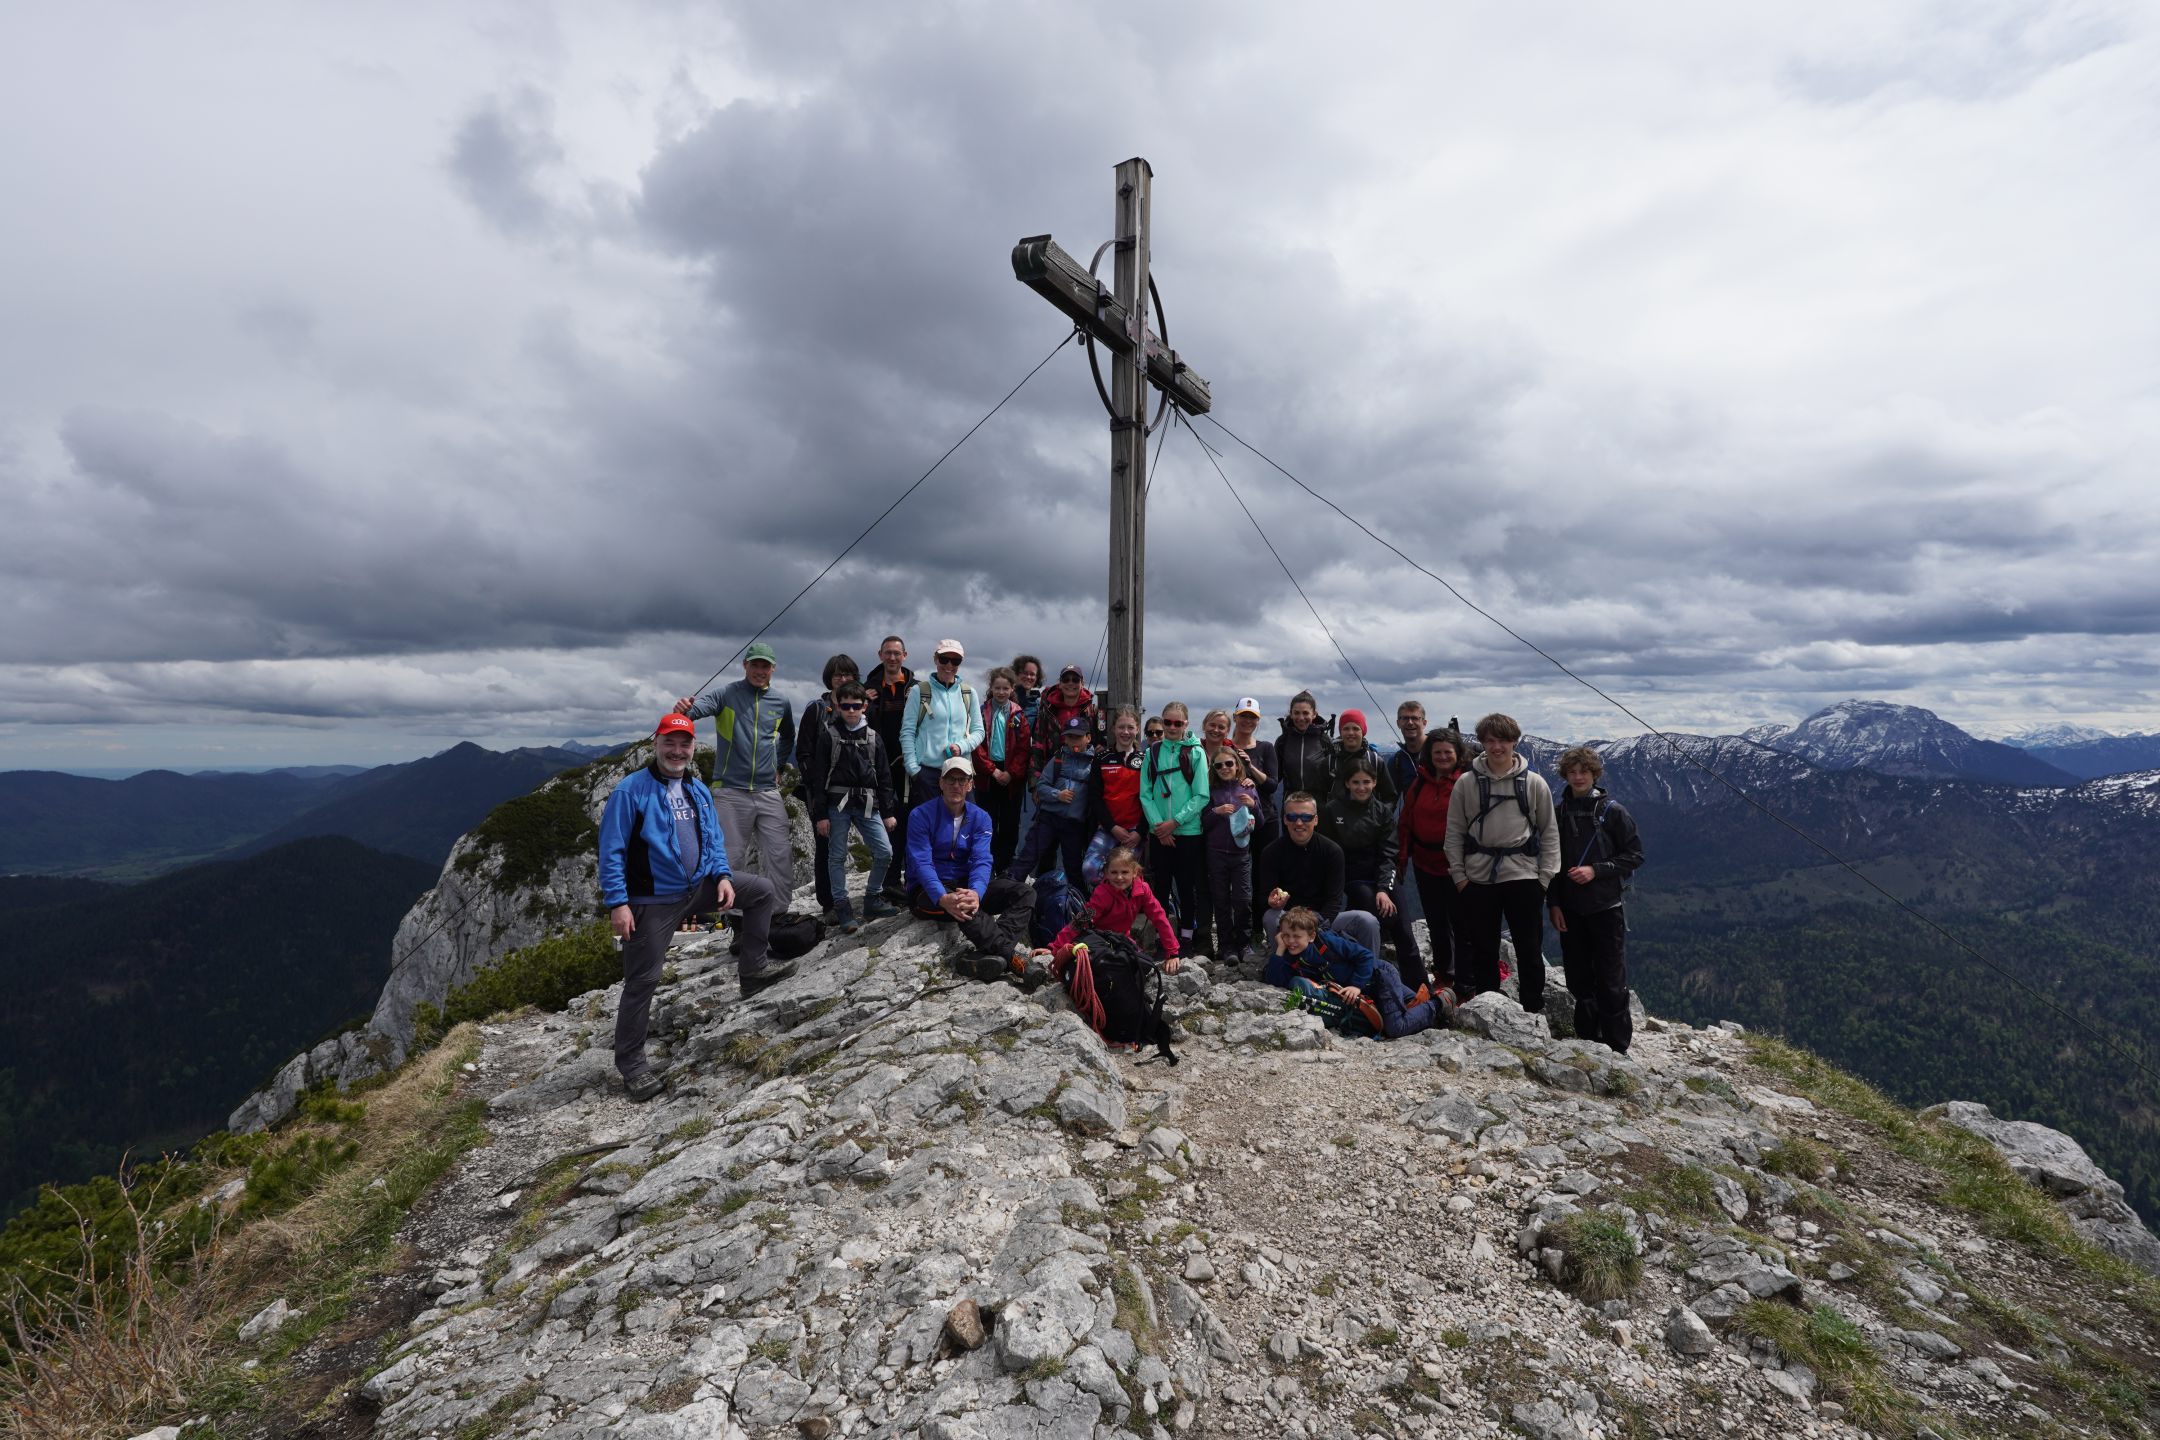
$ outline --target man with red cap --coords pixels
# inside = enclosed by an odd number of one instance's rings
[[[614,1059],[631,1099],[649,1100],[664,1088],[645,1055],[651,1003],[673,933],[686,915],[741,909],[738,979],[746,997],[796,972],[794,961],[770,963],[766,941],[778,894],[769,881],[755,874],[732,875],[712,795],[693,768],[696,729],[688,716],[673,712],[661,719],[654,733],[652,759],[618,783],[605,805],[599,831],[599,876],[612,930],[621,944],[624,984],[615,1026]]]

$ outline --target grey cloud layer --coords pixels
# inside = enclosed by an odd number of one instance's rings
[[[595,731],[708,673],[1047,349],[1063,325],[1008,274],[1011,241],[1044,228],[1082,256],[1108,231],[1110,163],[1138,149],[1159,167],[1155,260],[1177,345],[1213,380],[1223,420],[1536,640],[1698,729],[1745,702],[1774,714],[1863,687],[1928,698],[1973,683],[2096,714],[2150,692],[2160,533],[2124,488],[2154,457],[2119,390],[2063,395],[2037,381],[2025,407],[1998,413],[1926,375],[1882,372],[1880,405],[1586,353],[1587,339],[1448,279],[1450,264],[1494,266],[1518,226],[1525,251],[1613,265],[1612,291],[1655,269],[1670,216],[1715,227],[1720,207],[1644,162],[1639,184],[1585,197],[1575,234],[1534,234],[1551,196],[1517,212],[1450,209],[1504,157],[1522,186],[1610,117],[1503,109],[1480,134],[1441,116],[1407,60],[1319,40],[1303,70],[1281,53],[1314,38],[1272,11],[1239,43],[1207,8],[1170,16],[1141,68],[1076,84],[1071,60],[1131,40],[1115,22],[1058,14],[1011,26],[960,6],[925,23],[879,14],[844,37],[798,10],[753,6],[727,13],[729,66],[760,80],[655,130],[628,171],[595,166],[596,93],[676,115],[684,65],[656,47],[641,73],[600,83],[548,67],[577,46],[553,36],[449,102],[425,166],[508,271],[557,283],[474,296],[495,327],[390,364],[356,349],[339,285],[235,298],[231,326],[279,365],[293,405],[197,404],[83,386],[57,413],[0,414],[0,472],[18,498],[0,545],[11,624],[0,644],[0,722],[73,723],[102,711]],[[1068,351],[774,629],[798,677],[836,647],[866,658],[880,633],[964,633],[976,655],[1092,659],[1101,628],[1106,443],[1080,352]],[[1190,436],[1169,435],[1151,508],[1150,657],[1170,689],[1218,699],[1316,682],[1341,699],[1362,698]],[[1595,702],[1203,423],[1199,428],[1374,688],[1519,697],[1568,716]],[[2005,13],[1988,40],[1920,64],[1930,34],[1846,18],[1848,46],[1810,45],[1774,62],[1730,41],[1773,99],[1747,99],[1768,147],[1809,126],[1813,108],[1964,107],[1979,126],[2062,70],[2152,38],[2132,19],[2015,21]],[[1433,237],[1416,270],[1363,258],[1389,253],[1411,193]],[[1555,85],[1605,58],[1580,52],[1553,61]],[[2154,277],[2097,276],[2092,295]],[[1537,258],[1505,283],[1534,289]],[[2070,416],[2035,437],[2034,413]]]

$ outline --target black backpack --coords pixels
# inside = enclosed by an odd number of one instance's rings
[[[1113,1043],[1152,1045],[1163,1059],[1173,1066],[1179,1061],[1170,1044],[1172,1030],[1162,1016],[1166,987],[1161,971],[1146,958],[1128,936],[1092,929],[1080,938],[1088,948],[1094,990],[1103,1010],[1102,1038]],[[1149,975],[1154,976],[1154,998],[1147,997]]]
[[[774,960],[790,960],[804,955],[823,939],[825,927],[817,915],[792,912],[784,912],[774,916],[770,924],[768,940],[769,954]]]

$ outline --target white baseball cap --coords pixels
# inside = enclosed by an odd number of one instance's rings
[[[933,650],[933,658],[939,655],[948,654],[958,655],[964,659],[965,652],[960,642],[955,639],[940,640]]]
[[[967,758],[955,756],[944,760],[940,767],[940,777],[955,773],[962,773],[973,776],[973,763]]]
[[[1256,698],[1250,697],[1244,697],[1238,701],[1233,714],[1240,714],[1250,713],[1257,716],[1262,714],[1260,705]]]

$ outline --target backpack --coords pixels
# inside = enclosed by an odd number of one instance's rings
[[[1181,745],[1179,768],[1184,782],[1188,787],[1192,784],[1196,770],[1195,751],[1204,747],[1191,745]],[[1157,751],[1164,742],[1159,741],[1147,747],[1147,758],[1144,764],[1144,778],[1151,780],[1163,773],[1155,762]]]
[[[1340,987],[1328,982],[1317,982],[1299,975],[1298,982],[1282,1006],[1286,1011],[1305,1010],[1318,1016],[1327,1028],[1352,1038],[1383,1038],[1384,1024],[1377,1006],[1369,997],[1361,995],[1355,1003],[1344,998]]]
[[[1074,894],[1059,864],[1044,872],[1034,880],[1035,902],[1030,923],[1030,941],[1034,947],[1047,947],[1068,922],[1074,918],[1075,902]],[[1084,911],[1084,899],[1077,906]]]
[[[926,678],[916,682],[918,698],[917,719],[918,726],[930,716],[932,704],[932,682]],[[960,685],[965,713],[972,715],[977,713],[977,702],[971,684],[961,680]]]
[[[1470,826],[1480,826],[1486,817],[1497,805],[1492,796],[1492,777],[1482,771],[1474,772],[1477,779],[1480,809],[1465,828],[1464,840],[1467,853],[1500,856],[1519,854],[1535,859],[1539,854],[1540,832],[1535,824],[1522,781],[1529,773],[1527,766],[1514,776],[1513,793],[1530,833],[1519,846],[1505,847],[1488,846],[1470,836]],[[1498,858],[1493,863],[1497,871]]]
[[[774,960],[787,960],[797,958],[805,954],[823,939],[825,926],[815,914],[785,912],[772,917],[768,936],[769,954]]]
[[[1167,989],[1160,970],[1150,964],[1129,937],[1093,929],[1081,937],[1064,978],[1075,1009],[1104,1040],[1113,1044],[1152,1045],[1163,1060],[1174,1066],[1179,1061],[1170,1044],[1172,1030],[1161,1014]],[[1155,993],[1151,1002],[1147,995],[1146,974],[1155,975]]]

